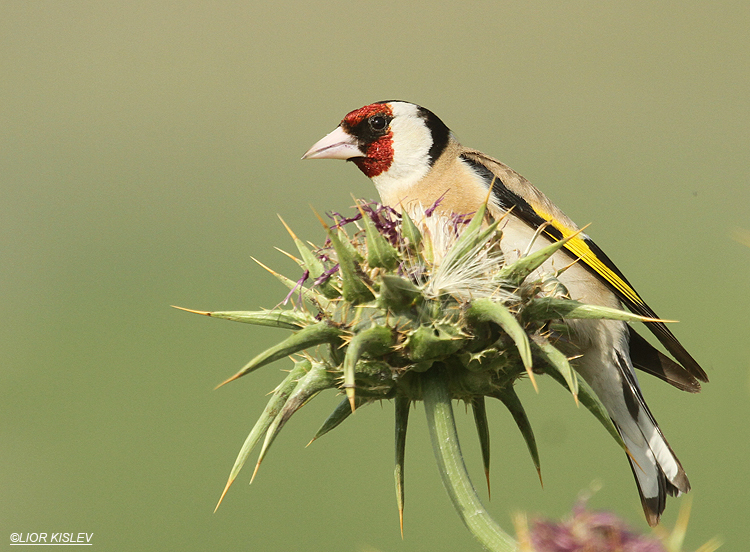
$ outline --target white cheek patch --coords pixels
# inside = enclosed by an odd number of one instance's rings
[[[392,109],[394,118],[391,123],[393,155],[393,161],[389,169],[372,179],[381,196],[389,196],[399,190],[406,190],[425,176],[429,170],[429,151],[433,143],[433,139],[430,131],[425,122],[419,115],[415,105],[401,102],[392,102]]]

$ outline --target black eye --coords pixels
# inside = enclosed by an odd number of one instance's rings
[[[369,125],[372,130],[377,131],[381,131],[385,129],[388,123],[386,118],[380,115],[374,115],[368,119]]]

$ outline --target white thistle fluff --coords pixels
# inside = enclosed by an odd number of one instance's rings
[[[516,296],[499,284],[503,283],[494,277],[502,267],[504,259],[495,234],[489,235],[469,252],[462,254],[453,247],[461,235],[460,228],[452,217],[436,212],[427,217],[425,209],[421,203],[408,205],[408,213],[422,234],[424,240],[430,240],[430,245],[424,249],[432,251],[431,266],[423,267],[429,276],[422,289],[426,297],[436,298],[442,295],[450,295],[461,301],[466,301],[490,297],[503,302],[513,302],[517,300]],[[412,268],[416,270],[422,261],[411,259],[415,264]]]

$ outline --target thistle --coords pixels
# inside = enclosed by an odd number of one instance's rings
[[[276,389],[238,454],[217,508],[253,450],[260,443],[260,451],[251,481],[277,435],[292,415],[321,391],[334,388],[344,395],[312,440],[333,430],[359,408],[387,398],[395,401],[395,472],[397,503],[403,532],[405,439],[411,402],[424,401],[433,448],[446,489],[465,525],[490,550],[514,550],[517,544],[488,515],[470,481],[458,444],[451,400],[461,400],[472,406],[489,489],[490,443],[485,397],[499,399],[507,408],[523,436],[537,473],[541,474],[539,456],[532,428],[514,386],[525,378],[536,388],[536,377],[549,375],[595,416],[621,447],[626,448],[597,396],[573,369],[565,352],[572,348],[565,320],[577,318],[651,320],[623,311],[572,301],[555,273],[540,273],[539,267],[573,236],[506,263],[499,245],[502,237],[498,221],[488,221],[485,206],[470,215],[438,216],[432,208],[398,212],[379,204],[359,202],[353,217],[334,214],[330,225],[322,221],[327,237],[322,247],[309,247],[285,224],[300,256],[289,255],[300,265],[302,277],[294,281],[262,265],[291,290],[281,306],[270,310],[218,312],[190,311],[214,317],[289,330],[293,333],[251,360],[221,386],[286,356],[297,355],[293,368]]]
[[[571,514],[561,521],[536,518],[531,521],[531,528],[524,514],[517,515],[514,521],[519,539],[519,552],[580,552],[585,551],[608,552],[682,552],[691,509],[691,500],[683,501],[675,527],[669,532],[662,527],[655,529],[654,534],[642,535],[630,528],[626,523],[611,512],[591,510],[586,506],[591,494],[583,493],[574,505]],[[713,538],[698,548],[695,552],[715,552],[722,544],[718,538]]]

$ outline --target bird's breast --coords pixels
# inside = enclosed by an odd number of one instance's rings
[[[488,186],[480,176],[456,155],[448,159],[439,159],[423,177],[414,181],[404,179],[385,181],[373,180],[380,195],[382,203],[398,209],[400,207],[408,208],[410,204],[420,204],[425,208],[429,208],[437,204],[436,213],[445,215],[474,213],[488,199]]]

